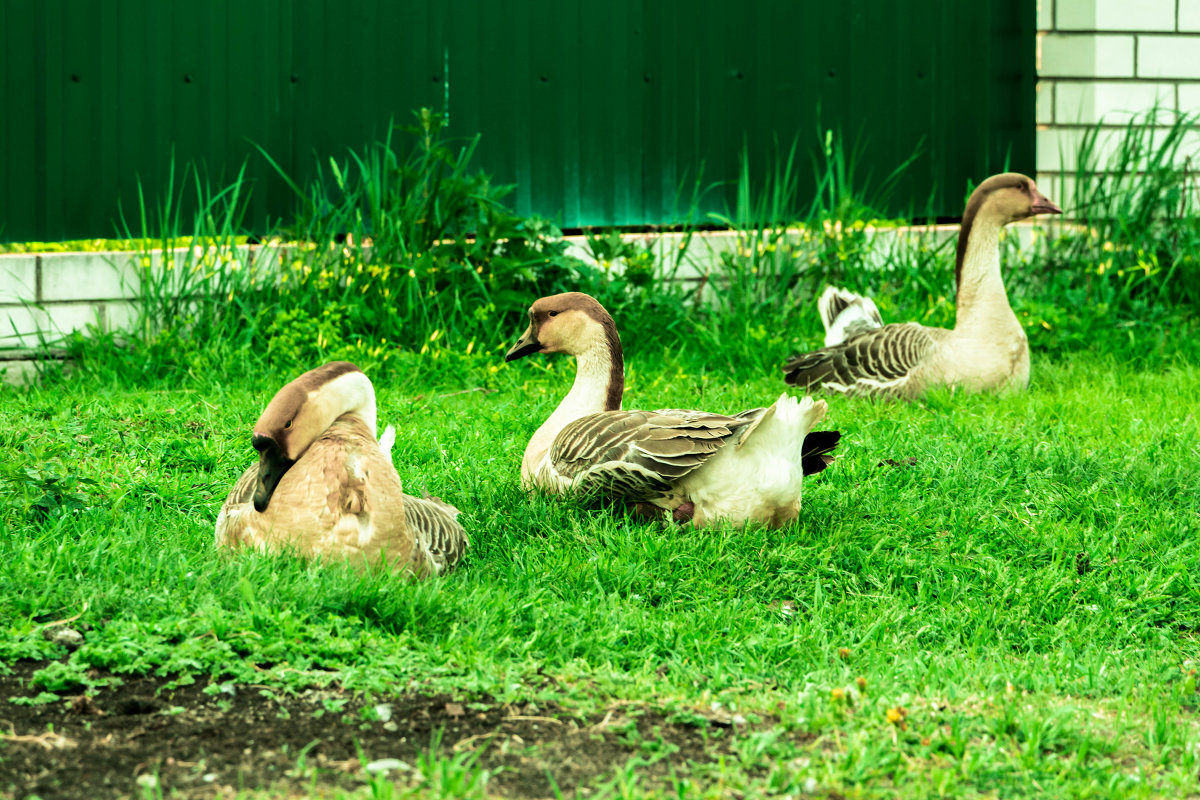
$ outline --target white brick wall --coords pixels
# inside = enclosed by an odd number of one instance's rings
[[[1127,77],[1133,75],[1135,62],[1134,55],[1135,37],[1127,35],[1115,35],[1084,33],[1049,33],[1043,35],[1041,46],[1042,62],[1039,71],[1041,75],[1069,78]]]
[[[42,280],[42,302],[126,298],[134,296],[137,284],[136,254],[111,253],[53,253],[40,256]]]
[[[0,304],[19,303],[21,300],[35,298],[37,290],[37,255],[0,255]]]
[[[1175,29],[1176,0],[1059,0],[1054,19],[1054,29],[1061,31],[1162,31]]]
[[[1200,0],[1179,0],[1178,15],[1178,25],[1177,30],[1181,32],[1191,32],[1200,33]]]
[[[1163,108],[1175,108],[1175,85],[1169,83],[1089,81],[1085,82],[1063,82],[1055,87],[1054,119],[1064,123],[1092,124],[1103,121],[1111,123],[1125,123],[1134,115],[1153,107],[1156,102]]]
[[[134,299],[140,287],[140,253],[51,253],[32,255],[0,255],[0,373],[8,381],[20,381],[34,373],[27,360],[32,349],[45,345],[54,346],[66,335],[94,326],[106,332],[130,329],[136,318]],[[281,254],[276,246],[240,248],[237,258],[243,265],[257,259],[261,264],[278,266]],[[174,251],[173,263],[179,268],[194,264],[197,258],[194,253],[189,257],[186,250]],[[162,253],[155,252],[151,261],[153,274],[162,275],[164,261]],[[191,284],[193,291],[203,291],[207,285],[196,276]]]
[[[1200,114],[1200,0],[1038,0],[1038,93],[1036,104],[1038,177],[1048,192],[1063,195],[1075,164],[1074,151],[1084,129],[1099,124],[1118,130],[1134,116],[1157,106],[1164,111],[1162,122],[1169,125],[1176,110]],[[1180,157],[1200,158],[1200,128],[1186,138]],[[1101,136],[1098,148],[1102,154],[1113,150],[1111,137]]]
[[[1148,35],[1138,37],[1137,78],[1157,78],[1200,79],[1200,35],[1178,35]]]

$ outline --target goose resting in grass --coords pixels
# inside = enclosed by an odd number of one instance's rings
[[[251,444],[260,454],[259,462],[245,471],[224,503],[216,523],[216,547],[225,548],[251,547],[264,552],[293,550],[300,555],[331,559],[344,558],[359,564],[387,563],[394,572],[409,572],[420,577],[447,572],[458,563],[469,541],[457,518],[459,510],[437,498],[416,498],[403,494],[401,481],[389,457],[394,430],[384,432],[385,451],[375,439],[376,407],[373,385],[363,372],[348,362],[332,362],[301,375],[276,393],[253,428]]]
[[[952,331],[909,323],[883,325],[876,305],[869,299],[831,286],[817,303],[826,329],[825,348],[791,357],[784,367],[786,383],[810,389],[818,388],[850,395],[877,395],[913,399],[934,385],[958,385],[972,390],[1019,389],[1028,386],[1030,366],[1026,335],[1010,306],[1000,272],[999,232],[1008,223],[1040,214],[1060,214],[1061,209],[1042,195],[1031,178],[1013,172],[989,177],[970,196],[961,224],[956,253],[956,323]]]
[[[623,353],[614,321],[600,303],[586,294],[572,292],[541,298],[529,309],[530,325],[506,356],[506,362],[535,353],[566,353],[577,358],[577,374],[571,390],[532,437],[524,453],[521,472],[523,486],[558,493],[573,491],[599,494],[634,505],[637,511],[702,526],[724,519],[738,525],[753,521],[779,527],[796,519],[800,510],[802,476],[821,472],[831,461],[840,433],[811,430],[827,411],[826,401],[806,397],[799,401],[785,394],[768,408],[751,409],[732,416],[689,410],[621,411],[624,382]]]

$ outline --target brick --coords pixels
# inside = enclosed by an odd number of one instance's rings
[[[1132,77],[1134,73],[1134,37],[1118,35],[1048,34],[1042,38],[1040,77],[1078,77],[1083,78]]]
[[[102,331],[107,329],[107,303],[82,303],[80,304],[56,304],[44,306],[49,315],[49,329],[51,341],[77,331],[86,332],[89,326],[96,326]]]
[[[109,332],[118,331],[128,331],[132,329],[137,320],[136,306],[131,302],[127,301],[115,301],[106,304],[105,317],[105,331]]]
[[[1036,155],[1036,167],[1038,172],[1058,172],[1072,167],[1066,166],[1068,159],[1067,154],[1063,149],[1069,144],[1065,138],[1072,135],[1072,131],[1059,129],[1049,128],[1038,130],[1035,137]]]
[[[33,360],[29,359],[19,359],[17,360],[0,360],[0,375],[5,383],[10,385],[21,386],[36,383],[38,377],[38,373]]]
[[[0,306],[0,350],[34,348],[38,343],[38,331],[48,331],[47,313],[37,308],[17,305],[18,306]]]
[[[1157,104],[1160,109],[1174,109],[1174,85],[1161,83],[1134,83],[1088,82],[1084,83],[1060,83],[1056,90],[1055,118],[1059,124],[1082,123],[1089,124],[1103,121],[1110,124],[1123,124],[1133,116],[1153,108]]]
[[[1200,32],[1200,0],[1179,0],[1178,17],[1178,30],[1182,32]]]
[[[12,305],[0,306],[0,350],[36,348],[43,345],[55,346],[67,335],[75,331],[86,332],[93,326],[104,332],[116,329],[127,329],[135,319],[134,306],[125,300],[116,302],[48,304],[40,307]]]
[[[1064,31],[1175,31],[1175,0],[1139,0],[1135,2],[1128,0],[1061,0],[1057,5],[1056,30]]]
[[[1036,88],[1035,124],[1049,124],[1054,122],[1054,100],[1056,88],[1054,81],[1038,81]]]
[[[36,302],[36,281],[37,259],[36,255],[15,254],[17,255],[0,255],[0,303],[10,303],[22,301]]]
[[[1037,30],[1042,31],[1052,30],[1054,27],[1054,12],[1055,0],[1038,0],[1036,23]]]
[[[134,296],[139,286],[135,266],[138,255],[123,253],[58,253],[42,255],[42,301],[123,299]]]
[[[1043,194],[1065,210],[1069,210],[1073,205],[1075,181],[1075,177],[1072,173],[1050,172],[1044,172],[1038,171],[1035,179],[1039,189]]]
[[[1072,172],[1076,169],[1078,149],[1088,130],[1077,128],[1050,128],[1036,131],[1036,167],[1038,172]],[[1117,146],[1121,130],[1103,130],[1099,135],[1093,147],[1093,160],[1099,163],[1094,165],[1103,167],[1117,150]]]
[[[1181,84],[1178,88],[1178,106],[1179,110],[1185,113],[1200,114],[1200,84]]]
[[[1149,36],[1139,36],[1138,44],[1137,75],[1144,78],[1200,78],[1200,35]]]
[[[1177,165],[1189,161],[1194,164],[1200,159],[1200,132],[1194,131],[1186,131],[1180,138],[1176,151],[1176,155],[1174,161]],[[1163,146],[1169,135],[1169,128],[1155,130],[1152,140],[1153,146],[1156,150]]]

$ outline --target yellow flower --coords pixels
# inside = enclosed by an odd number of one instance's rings
[[[840,687],[836,687],[831,690],[831,699],[836,702],[842,701],[845,697],[845,690]]]

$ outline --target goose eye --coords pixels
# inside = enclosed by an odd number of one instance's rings
[[[293,421],[289,420],[285,423],[284,427],[288,429],[290,429],[292,422]]]
[[[556,311],[552,311],[548,313],[548,316],[553,317],[558,316],[556,315],[560,312]]]

